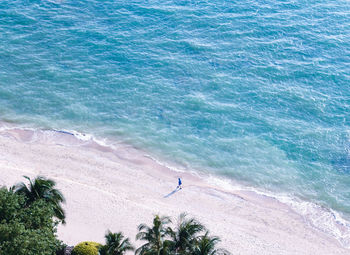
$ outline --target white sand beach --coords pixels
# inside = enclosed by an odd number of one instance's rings
[[[12,185],[24,180],[23,175],[34,177],[40,175],[55,180],[66,199],[65,207],[67,218],[67,225],[59,227],[58,237],[70,246],[82,241],[90,241],[104,242],[104,235],[107,229],[114,231],[121,231],[134,242],[138,224],[143,223],[150,224],[154,214],[168,215],[176,219],[181,212],[186,212],[195,217],[207,226],[213,235],[221,237],[223,247],[235,254],[326,254],[350,254],[350,250],[343,248],[338,241],[314,228],[289,207],[272,198],[243,191],[227,191],[191,174],[175,172],[157,163],[131,146],[121,145],[119,149],[115,150],[90,142],[78,141],[74,136],[62,133],[26,131],[18,129],[0,131],[0,185]],[[183,189],[168,197],[164,197],[176,188],[178,175],[183,178]]]

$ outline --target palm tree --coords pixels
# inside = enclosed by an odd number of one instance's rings
[[[171,222],[170,217],[161,217],[156,215],[153,220],[153,225],[154,226],[150,227],[144,224],[139,224],[138,229],[139,233],[136,236],[136,240],[146,241],[146,243],[136,250],[135,254],[142,255],[165,255],[169,254],[169,248],[170,242],[164,239],[169,235],[170,228],[165,226]]]
[[[209,236],[209,232],[207,231],[206,233],[197,240],[194,251],[193,251],[192,255],[227,255],[231,254],[227,251],[223,249],[217,249],[216,246],[221,240],[217,237],[215,236],[211,237]]]
[[[106,241],[106,245],[105,245],[100,248],[100,254],[103,255],[121,255],[125,254],[126,251],[132,251],[135,249],[134,248],[131,244],[129,238],[124,238],[124,236],[121,232],[115,233],[108,231],[108,232],[105,236]]]
[[[193,218],[187,218],[187,213],[182,213],[179,218],[177,226],[175,230],[176,231],[170,230],[170,235],[172,240],[171,242],[172,250],[177,254],[191,254],[195,247],[198,238],[198,234],[206,229],[203,225]]]
[[[54,181],[40,176],[36,178],[32,181],[28,176],[24,176],[29,182],[28,186],[23,182],[15,186],[15,193],[24,195],[27,199],[26,204],[28,206],[32,203],[37,200],[42,199],[51,204],[53,207],[55,217],[62,221],[63,224],[65,224],[65,215],[64,211],[61,206],[61,202],[62,203],[66,202],[61,192],[54,188],[56,184]]]

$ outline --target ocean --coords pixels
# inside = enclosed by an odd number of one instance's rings
[[[0,0],[0,120],[29,128],[62,130],[87,134],[96,139],[124,142],[145,151],[160,162],[178,167],[185,171],[196,171],[277,196],[284,195],[314,204],[346,219],[350,217],[350,2],[338,0],[280,1],[247,0],[237,1],[193,1],[189,0],[147,1],[48,0],[44,1]]]

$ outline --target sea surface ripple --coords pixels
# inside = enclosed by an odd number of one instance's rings
[[[346,216],[350,214],[350,2],[338,0],[283,1],[279,0],[203,1],[195,0],[139,1],[55,0],[47,1],[0,0],[0,116],[2,120],[35,127],[80,131],[102,137],[113,137],[143,149],[161,160],[175,163],[184,167],[231,178],[243,184],[272,192],[286,193],[340,212]]]

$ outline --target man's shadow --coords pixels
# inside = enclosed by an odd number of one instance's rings
[[[163,197],[163,198],[167,198],[171,196],[182,189],[183,188],[178,187],[177,188],[168,194]]]

